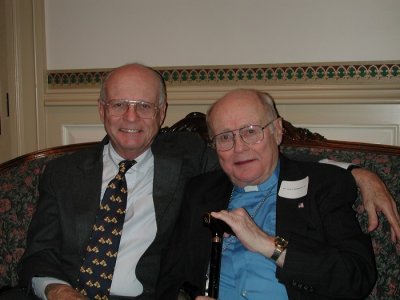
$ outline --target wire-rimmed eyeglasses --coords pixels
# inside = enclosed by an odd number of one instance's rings
[[[140,100],[116,99],[105,102],[103,100],[102,102],[107,108],[110,114],[117,117],[124,115],[128,110],[128,109],[132,105],[136,113],[140,118],[149,119],[154,118],[156,114],[159,107],[153,103],[148,102]]]
[[[214,148],[219,151],[227,151],[233,148],[235,141],[235,137],[237,134],[233,132],[238,130],[238,134],[241,138],[244,143],[249,144],[256,144],[262,141],[264,137],[264,129],[273,123],[277,119],[274,119],[268,123],[264,126],[256,125],[251,125],[247,126],[231,131],[227,131],[216,135],[212,138],[211,143]]]

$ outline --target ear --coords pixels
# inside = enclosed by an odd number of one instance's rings
[[[98,103],[98,109],[100,118],[102,122],[103,123],[104,123],[105,113],[105,106],[101,100],[99,98]]]
[[[276,142],[278,146],[282,143],[283,135],[283,130],[282,119],[283,118],[279,117],[274,121],[274,129],[275,127],[274,135]]]
[[[167,102],[159,108],[160,120],[160,127],[162,126],[165,120],[167,110],[168,106],[168,103]]]

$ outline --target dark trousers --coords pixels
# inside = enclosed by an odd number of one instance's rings
[[[36,296],[32,295],[28,295],[25,289],[17,288],[14,288],[10,289],[0,292],[0,299],[3,300],[38,300],[38,298]]]

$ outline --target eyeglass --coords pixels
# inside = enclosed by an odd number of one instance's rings
[[[113,100],[106,102],[103,101],[103,104],[107,107],[110,114],[117,117],[124,115],[128,110],[129,106],[133,106],[138,116],[142,118],[149,119],[154,118],[159,107],[152,103],[144,101],[138,100],[117,99],[119,100]]]
[[[259,125],[251,125],[244,127],[231,131],[227,131],[216,135],[212,138],[211,142],[214,148],[219,151],[227,151],[233,148],[235,141],[235,137],[237,134],[233,131],[237,131],[243,142],[247,144],[256,144],[262,141],[264,137],[264,132],[263,130],[273,123],[277,119],[274,119],[268,123],[263,127]]]

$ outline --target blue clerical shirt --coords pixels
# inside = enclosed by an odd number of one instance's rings
[[[235,236],[224,238],[221,265],[219,299],[224,300],[246,299],[257,300],[265,299],[284,300],[288,299],[287,293],[284,285],[279,283],[276,277],[276,265],[273,261],[258,253],[251,252],[244,247]],[[267,181],[255,186],[247,186],[243,188],[235,186],[229,203],[228,210],[232,210],[241,207],[246,209],[249,214],[260,228],[269,235],[275,236],[276,218],[276,205],[277,189],[279,174],[279,162],[273,174]]]

